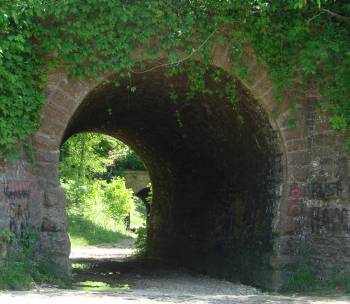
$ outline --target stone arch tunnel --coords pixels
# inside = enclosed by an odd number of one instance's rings
[[[301,247],[306,243],[314,247],[318,261],[328,267],[343,267],[350,261],[349,164],[348,153],[343,146],[342,136],[334,136],[325,120],[326,115],[315,108],[309,100],[301,101],[297,111],[297,126],[292,129],[283,127],[290,114],[288,110],[272,116],[274,104],[273,89],[265,70],[247,55],[251,82],[240,79],[238,87],[239,99],[235,105],[217,96],[197,93],[191,101],[186,100],[187,76],[182,75],[166,78],[162,69],[132,76],[132,85],[136,87],[135,93],[128,90],[129,80],[116,89],[114,83],[105,80],[98,83],[70,80],[61,72],[49,75],[42,126],[31,139],[36,165],[35,171],[25,154],[17,161],[0,163],[3,190],[0,195],[0,206],[5,211],[0,214],[0,226],[10,226],[17,234],[23,225],[35,226],[40,232],[39,255],[52,257],[61,270],[69,271],[69,241],[67,235],[64,192],[59,184],[57,167],[60,145],[73,134],[86,131],[95,131],[113,136],[124,141],[141,156],[149,172],[153,187],[153,205],[148,240],[150,257],[191,268],[201,272],[236,279],[267,287],[278,287],[285,275],[288,264],[301,257]],[[226,51],[219,47],[214,50],[213,67],[231,71]],[[176,102],[169,100],[169,90],[175,88],[178,98]],[[329,261],[329,255],[333,255],[333,261]]]
[[[153,186],[153,206],[148,239],[150,255],[154,258],[183,265],[206,272],[207,265],[221,272],[227,267],[219,264],[223,261],[231,261],[231,273],[237,273],[244,257],[251,267],[263,266],[266,261],[259,257],[268,255],[272,249],[272,237],[273,203],[276,199],[276,186],[281,180],[281,162],[276,136],[269,123],[267,116],[255,101],[241,89],[241,100],[234,106],[229,102],[213,96],[201,94],[186,102],[187,78],[183,75],[168,79],[163,70],[145,75],[135,75],[131,80],[137,91],[132,93],[127,90],[127,83],[116,90],[113,82],[99,86],[87,95],[71,117],[62,140],[78,132],[91,131],[104,133],[120,139],[129,144],[142,158],[149,172]],[[175,103],[169,99],[169,92],[174,86],[179,100]]]

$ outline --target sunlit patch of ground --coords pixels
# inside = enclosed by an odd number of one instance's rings
[[[121,241],[117,244],[111,244],[92,246],[88,246],[73,248],[72,249],[70,257],[73,262],[80,260],[87,260],[91,259],[102,260],[106,259],[115,260],[122,260],[127,258],[131,256],[136,252],[133,246],[134,240],[127,239]]]

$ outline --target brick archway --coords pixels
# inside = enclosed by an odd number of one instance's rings
[[[241,78],[238,74],[234,76],[240,79],[242,85],[264,110],[276,139],[279,156],[277,160],[281,169],[281,177],[274,190],[275,199],[273,206],[272,232],[273,236],[271,254],[267,257],[269,266],[258,280],[268,286],[276,286],[281,282],[286,265],[294,260],[299,254],[300,242],[310,239],[315,248],[326,248],[323,255],[318,256],[320,260],[332,264],[327,259],[328,252],[336,252],[336,261],[333,265],[344,265],[349,262],[350,232],[350,213],[348,205],[349,191],[348,187],[349,169],[349,157],[342,144],[342,136],[334,136],[326,122],[326,115],[315,108],[310,100],[300,101],[296,111],[296,127],[291,129],[284,127],[290,115],[287,106],[278,109],[279,114],[273,114],[277,104],[274,98],[274,90],[265,67],[260,66],[251,53],[247,52],[245,59],[247,63],[249,81]],[[58,170],[59,149],[66,132],[67,127],[83,101],[103,83],[103,78],[100,83],[71,80],[61,71],[49,75],[46,91],[47,102],[44,108],[42,125],[32,138],[33,150],[35,157],[35,170],[24,154],[20,160],[15,162],[0,164],[0,169],[4,187],[0,202],[5,211],[0,222],[4,226],[12,224],[18,228],[23,224],[35,226],[41,231],[40,238],[41,254],[54,256],[56,263],[68,272],[70,267],[68,257],[70,248],[66,230],[65,195],[59,183]],[[213,66],[231,73],[233,64],[229,58],[227,48],[217,45],[213,49]],[[17,202],[18,207],[11,207],[10,201]],[[340,244],[338,240],[345,238],[346,241]]]
[[[66,129],[74,114],[82,103],[95,89],[99,87],[99,84],[72,80],[68,80],[64,73],[56,73],[48,76],[49,81],[46,92],[48,97],[48,101],[44,110],[43,125],[33,137],[33,142],[37,152],[37,161],[44,176],[49,172],[54,172],[57,176],[57,161],[59,145],[65,136]],[[274,233],[283,235],[285,230],[290,231],[289,222],[286,226],[286,206],[285,207],[287,189],[286,180],[286,157],[284,144],[281,135],[282,131],[278,120],[273,119],[271,115],[268,115],[270,123],[274,131],[274,135],[279,144],[278,148],[280,155],[276,165],[282,170],[279,185],[274,189],[270,191],[276,191],[276,197],[273,224]],[[271,111],[276,106],[273,97],[272,83],[267,79],[267,72],[263,69],[260,70],[251,56],[253,64],[250,68],[255,80],[251,86],[243,80],[240,80],[244,86],[254,97],[266,111]],[[59,178],[43,177],[52,184],[44,184],[46,196],[46,201],[61,199],[64,195],[62,190],[59,184],[53,185],[52,181]],[[227,55],[227,50],[218,47],[214,49],[214,63],[213,65],[227,71],[231,70],[230,62]],[[50,222],[52,218],[52,213],[57,213],[58,204],[50,204],[51,206],[43,208],[43,218],[45,222]],[[57,244],[56,236],[52,237],[50,232],[46,232],[42,235],[47,236],[42,244],[51,251]],[[56,223],[54,222],[46,225],[57,226],[61,225],[63,227],[57,229],[58,239],[64,240],[66,238],[64,223]],[[276,251],[273,258],[277,259],[284,258]],[[61,257],[62,263],[66,262],[62,253]],[[53,159],[48,161],[48,155],[52,155]],[[277,244],[278,240],[273,241]],[[270,273],[265,275],[269,277]],[[43,161],[40,160],[42,155]],[[277,269],[274,273],[278,273]]]

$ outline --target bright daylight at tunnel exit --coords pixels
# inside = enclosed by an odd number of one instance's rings
[[[344,303],[350,300],[350,209],[349,205],[350,93],[350,58],[347,53],[350,42],[350,6],[344,1],[224,1],[147,1],[140,3],[117,1],[15,1],[0,3],[0,217],[0,301],[6,303],[117,302],[124,303],[161,302],[178,303],[322,303],[317,301]]]

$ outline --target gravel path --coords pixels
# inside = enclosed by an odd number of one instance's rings
[[[269,295],[258,292],[252,288],[235,284],[229,285],[225,282],[215,282],[208,279],[201,282],[206,286],[212,284],[218,287],[219,292],[211,288],[207,289],[198,286],[198,282],[191,281],[190,285],[186,280],[171,291],[172,286],[168,286],[167,290],[160,290],[156,287],[149,290],[136,290],[120,292],[113,292],[103,291],[95,292],[66,290],[46,289],[28,292],[8,292],[0,294],[0,303],[5,304],[74,304],[82,303],[90,304],[110,304],[115,303],[122,304],[126,303],[131,304],[142,303],[153,304],[166,303],[171,304],[175,303],[194,304],[214,304],[218,303],[223,304],[232,304],[236,303],[245,304],[270,303],[291,304],[346,304],[350,303],[350,298],[345,297],[334,299],[330,299],[306,297],[299,297],[295,298]],[[165,284],[170,284],[173,286],[174,281],[170,281]]]
[[[93,246],[89,246],[78,248],[73,248],[70,257],[73,262],[76,260],[93,259],[99,260],[104,259],[119,260],[124,260],[132,256],[135,252],[133,240],[126,239],[126,240],[121,241],[117,244],[113,245],[110,244],[106,245]]]
[[[122,304],[126,303],[131,304],[137,303],[154,304],[164,303],[169,304],[181,303],[186,304],[217,304],[255,304],[260,303],[301,304],[350,304],[350,297],[340,297],[332,299],[309,297],[287,297],[263,293],[255,288],[248,286],[215,279],[199,275],[195,275],[184,270],[175,270],[164,266],[138,263],[132,261],[121,263],[120,259],[125,259],[132,251],[127,243],[114,247],[93,247],[75,250],[72,255],[73,260],[81,260],[88,259],[98,266],[94,268],[76,272],[76,280],[80,282],[87,281],[100,281],[111,283],[112,289],[103,291],[65,290],[43,287],[27,292],[0,292],[0,304],[81,304],[111,304],[115,303]],[[121,285],[130,287],[127,289],[115,288]],[[104,249],[106,254],[102,253]]]

